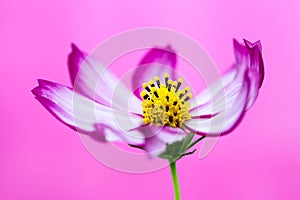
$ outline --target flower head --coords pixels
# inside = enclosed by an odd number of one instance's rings
[[[224,135],[230,132],[238,125],[245,113],[253,104],[256,99],[264,77],[264,68],[260,42],[252,43],[245,40],[243,45],[234,40],[234,48],[236,60],[231,69],[207,89],[192,98],[189,87],[183,87],[183,78],[176,78],[172,70],[176,68],[176,54],[169,46],[165,50],[154,48],[147,53],[140,63],[147,66],[142,70],[138,67],[133,76],[132,85],[136,90],[132,91],[122,84],[116,76],[97,61],[72,44],[72,51],[69,56],[68,62],[72,88],[56,83],[44,80],[39,80],[39,85],[32,91],[38,101],[53,115],[59,120],[73,129],[89,135],[96,140],[103,141],[120,141],[143,148],[148,152],[157,155],[166,150],[166,145],[186,137],[190,131],[197,134],[208,136]],[[116,85],[122,93],[112,102]],[[81,103],[74,104],[74,97]],[[94,113],[91,117],[90,113]]]

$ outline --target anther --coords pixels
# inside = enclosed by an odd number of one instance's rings
[[[143,87],[144,89],[145,87],[146,91],[150,92],[151,90],[150,89],[146,83],[143,83]]]
[[[192,96],[192,94],[190,92],[184,100],[186,103]]]
[[[177,84],[177,81],[173,81],[172,83],[172,87],[171,90],[175,92]]]
[[[180,94],[179,95],[179,99],[180,99],[188,92],[184,91]]]
[[[190,87],[186,86],[188,87],[185,87],[185,91],[188,92],[190,91]]]
[[[172,85],[173,82],[170,80],[168,80],[168,90],[170,93]]]
[[[151,87],[155,87],[155,85],[153,81],[151,80],[148,82]]]
[[[142,91],[140,95],[143,99],[147,99],[149,96],[146,91]]]
[[[175,92],[177,92],[179,89],[183,81],[183,79],[181,78],[179,78],[178,81]]]
[[[154,79],[156,82],[159,89],[160,87],[160,81],[158,76],[155,76]]]

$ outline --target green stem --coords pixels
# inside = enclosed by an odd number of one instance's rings
[[[170,167],[172,175],[173,184],[174,188],[174,192],[175,200],[179,200],[181,199],[180,194],[180,187],[178,179],[177,171],[176,166],[176,161],[172,162],[170,162]]]
[[[193,142],[188,146],[188,150],[189,149],[199,142],[207,136],[203,136],[199,138]]]

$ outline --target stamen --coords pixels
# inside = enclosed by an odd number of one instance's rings
[[[160,87],[160,81],[158,76],[155,76],[154,79],[156,82],[159,89]]]
[[[192,94],[190,92],[184,100],[186,103],[192,96]]]
[[[168,87],[169,74],[167,73],[164,74],[166,87]]]
[[[168,91],[170,92],[172,85],[173,81],[172,83],[172,80],[168,80]]]
[[[154,125],[160,126],[164,126],[181,127],[185,120],[191,119],[189,112],[189,105],[188,100],[192,97],[191,93],[187,93],[191,90],[188,86],[183,89],[180,89],[183,81],[181,77],[176,81],[169,79],[169,75],[167,72],[164,76],[165,80],[165,85],[160,83],[160,78],[156,75],[152,81],[151,79],[148,83],[144,83],[143,86],[144,90],[140,94],[143,99],[142,104],[144,120],[144,123]]]
[[[177,84],[175,92],[177,92],[179,89],[183,81],[183,79],[181,78],[178,79],[178,84]]]
[[[180,99],[188,92],[186,90],[184,91],[180,94],[179,95],[179,99]]]
[[[178,82],[174,81],[172,82],[172,86],[171,90],[175,92],[176,87],[177,83]]]
[[[149,93],[151,91],[147,84],[145,83],[143,83],[143,88],[145,88]]]
[[[150,79],[149,84],[151,87],[155,87],[155,85],[153,81],[151,80]]]

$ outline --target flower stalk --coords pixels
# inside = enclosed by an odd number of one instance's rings
[[[180,187],[178,177],[176,166],[176,161],[172,162],[170,162],[170,168],[172,176],[172,178],[174,189],[174,194],[175,200],[180,200],[181,198],[180,191]]]

